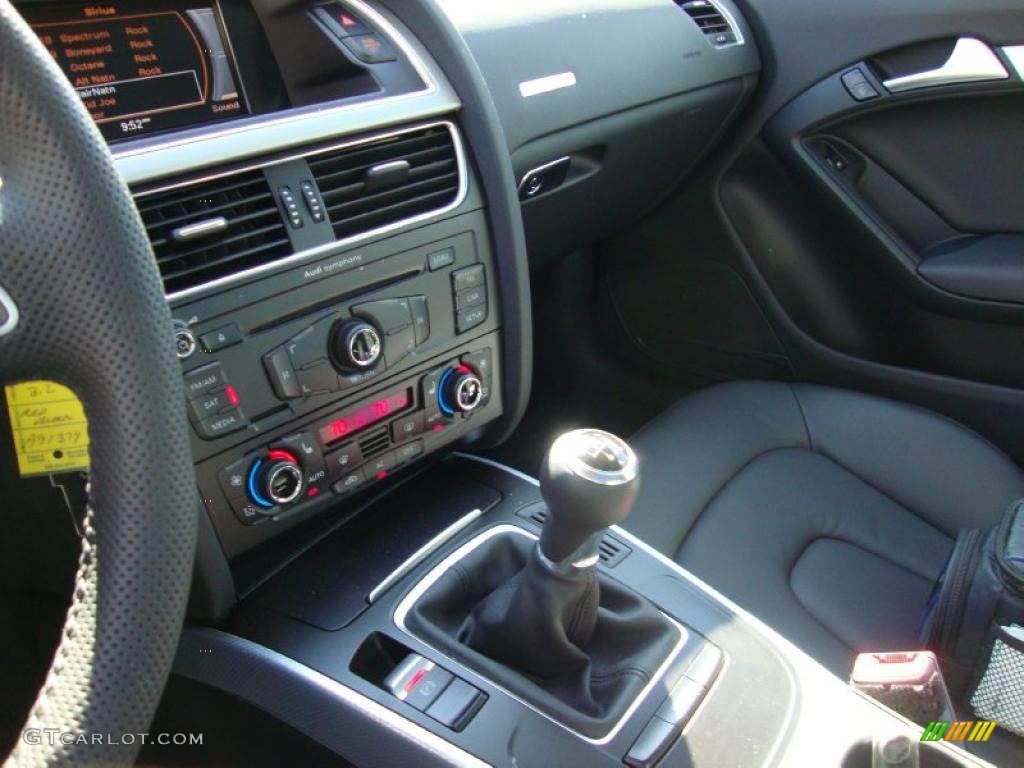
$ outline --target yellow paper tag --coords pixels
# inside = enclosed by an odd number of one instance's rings
[[[5,386],[8,407],[20,476],[25,476],[84,470],[89,467],[87,422],[83,406],[74,393],[65,386],[49,381],[31,381]]]

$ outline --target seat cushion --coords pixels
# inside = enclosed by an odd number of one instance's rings
[[[992,527],[1010,502],[1024,495],[1024,472],[984,439],[949,419],[915,407],[857,393],[814,386],[767,382],[738,382],[707,389],[682,400],[643,429],[632,441],[641,461],[642,484],[639,499],[625,526],[773,627],[842,678],[848,676],[854,655],[862,651],[910,649],[917,646],[917,621],[961,527]]]

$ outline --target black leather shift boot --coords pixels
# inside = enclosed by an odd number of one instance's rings
[[[532,572],[546,567],[536,558],[533,539],[508,533],[489,539],[442,575],[413,606],[406,619],[407,627],[432,645],[585,736],[598,739],[609,731],[660,667],[679,639],[679,631],[644,598],[602,574],[599,588],[600,602],[595,612],[591,597],[599,579],[593,574],[581,579]]]

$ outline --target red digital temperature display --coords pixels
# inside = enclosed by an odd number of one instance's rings
[[[366,406],[333,421],[319,430],[322,442],[326,445],[334,442],[387,418],[407,407],[410,402],[410,394],[409,389],[378,400]]]

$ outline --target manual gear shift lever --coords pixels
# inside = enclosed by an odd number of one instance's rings
[[[599,571],[597,550],[608,526],[624,521],[635,502],[639,485],[638,458],[623,440],[597,429],[580,429],[562,435],[552,444],[540,469],[540,491],[549,509],[540,537],[535,543],[525,531],[493,535],[481,543],[430,587],[410,613],[410,620],[450,654],[580,733],[605,733],[621,718],[655,674],[681,636],[667,617],[644,597]]]
[[[639,487],[638,461],[636,455],[625,441],[607,432],[596,429],[580,429],[562,434],[552,445],[542,463],[540,475],[541,492],[549,510],[539,543],[542,561],[562,573],[596,564],[600,539],[608,526],[622,522],[632,509]]]

